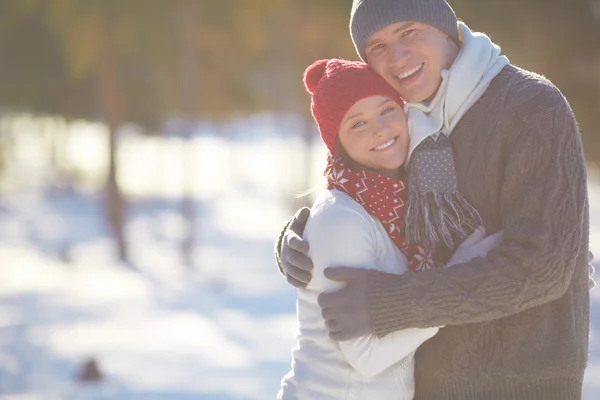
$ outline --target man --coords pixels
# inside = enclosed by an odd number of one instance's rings
[[[509,64],[497,71],[449,134],[459,192],[477,211],[488,233],[504,230],[504,242],[489,254],[449,268],[438,268],[402,275],[332,266],[326,272],[329,279],[347,282],[347,286],[336,292],[321,294],[318,301],[332,338],[343,340],[374,333],[380,337],[398,329],[446,326],[419,348],[416,358],[416,399],[579,399],[587,360],[589,325],[589,298],[588,257],[589,225],[585,164],[577,125],[570,107],[558,89],[542,77]],[[445,0],[354,0],[351,13],[351,35],[359,55],[407,100],[410,120],[411,104],[428,118],[438,104],[447,109],[446,83],[470,65],[457,65],[465,50],[454,12]],[[300,239],[309,210],[303,209],[292,219],[278,240],[276,256],[289,282],[303,288],[310,279],[311,264],[307,257],[308,245]]]

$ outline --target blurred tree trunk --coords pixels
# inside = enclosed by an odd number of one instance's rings
[[[271,64],[275,69],[269,77],[275,84],[275,104],[279,111],[285,114],[291,114],[299,116],[296,126],[289,126],[289,132],[299,133],[302,144],[301,149],[298,149],[299,158],[297,162],[293,164],[292,178],[294,182],[293,189],[294,195],[290,197],[290,204],[293,211],[307,204],[308,196],[297,196],[297,194],[308,190],[310,157],[309,146],[310,140],[310,121],[305,117],[307,105],[305,101],[306,94],[302,85],[302,67],[301,60],[302,56],[297,50],[302,47],[301,36],[304,20],[304,12],[299,4],[293,0],[280,0],[277,5],[279,18],[276,18],[271,29],[274,34],[270,52]]]
[[[191,142],[193,138],[193,132],[198,104],[198,77],[199,71],[197,37],[198,14],[197,3],[193,0],[179,0],[176,10],[177,26],[177,45],[179,60],[179,77],[180,105],[185,123],[184,128],[184,136],[188,143],[183,149],[184,153],[182,158],[183,168],[183,189],[181,211],[186,223],[186,235],[182,243],[182,254],[185,265],[189,268],[194,267],[194,249],[197,235],[194,191],[195,180],[194,167],[194,150]]]
[[[8,162],[9,149],[7,145],[7,135],[8,137],[6,126],[5,117],[4,113],[0,112],[0,180],[2,180],[6,171],[7,166]]]
[[[0,183],[1,183],[4,178],[7,167],[7,160],[8,150],[5,143],[3,136],[3,133],[0,129]],[[0,184],[0,194],[1,192],[2,185]]]
[[[118,142],[117,133],[125,118],[125,106],[124,95],[120,82],[112,40],[110,22],[103,11],[97,10],[94,16],[97,20],[99,31],[98,40],[100,40],[98,47],[100,51],[99,63],[97,73],[97,86],[99,98],[104,111],[106,120],[109,130],[109,168],[106,186],[106,203],[108,220],[116,240],[119,259],[124,262],[129,263],[129,257],[125,232],[125,211],[126,203],[118,184],[118,162],[117,158]]]

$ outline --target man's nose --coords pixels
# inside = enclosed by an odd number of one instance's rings
[[[388,52],[389,57],[388,61],[390,65],[402,64],[406,62],[410,56],[410,52],[409,48],[405,45],[401,43],[395,43],[391,45],[391,50],[392,51]]]

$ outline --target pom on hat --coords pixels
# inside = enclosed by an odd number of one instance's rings
[[[316,61],[307,68],[303,75],[304,86],[311,95],[311,110],[319,129],[321,137],[331,154],[335,153],[337,138],[343,117],[355,103],[365,98],[378,95],[391,98],[402,106],[403,100],[391,86],[365,63],[340,59],[325,59]]]
[[[312,95],[315,93],[316,89],[324,74],[329,60],[323,59],[324,60],[319,60],[310,65],[305,71],[303,77],[304,86],[308,92]]]

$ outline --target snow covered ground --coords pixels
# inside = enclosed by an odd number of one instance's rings
[[[277,272],[272,255],[273,239],[290,213],[289,205],[283,202],[274,176],[285,176],[285,170],[277,169],[281,159],[265,160],[264,154],[273,154],[273,142],[240,145],[237,163],[238,173],[229,173],[227,180],[205,177],[204,195],[197,204],[199,241],[196,250],[196,268],[186,270],[181,260],[178,246],[185,223],[178,211],[178,204],[169,198],[135,201],[131,207],[127,229],[132,252],[133,267],[117,262],[102,217],[101,200],[97,194],[50,188],[17,191],[0,200],[0,398],[13,400],[164,399],[273,399],[281,379],[287,370],[296,327],[294,312],[295,292]],[[593,291],[590,361],[585,382],[585,399],[600,399],[600,288]],[[592,248],[600,256],[600,180],[595,178],[589,182],[592,211]],[[101,382],[82,384],[76,378],[83,363],[93,357],[103,375]],[[283,150],[279,157],[290,157]]]

